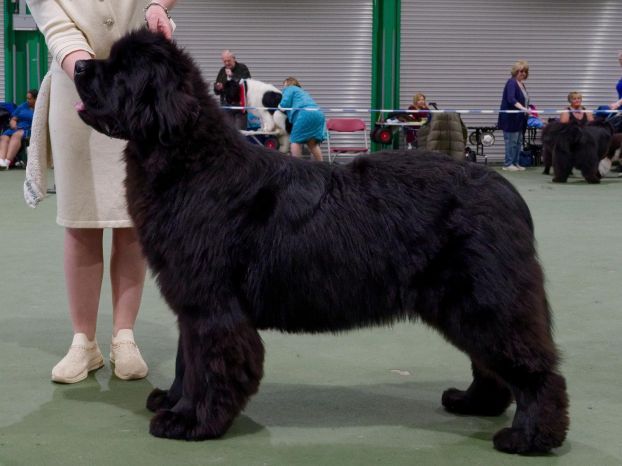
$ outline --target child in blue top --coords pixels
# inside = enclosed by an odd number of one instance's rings
[[[280,109],[292,108],[292,110],[283,110],[292,124],[292,129],[290,137],[291,143],[291,152],[293,156],[300,157],[302,154],[302,145],[306,143],[314,160],[318,161],[322,161],[322,153],[320,147],[321,142],[325,139],[325,116],[320,110],[318,106],[307,92],[303,90],[301,84],[296,78],[288,77],[283,83],[284,88],[281,101],[279,105]]]
[[[0,137],[0,168],[8,169],[21,147],[23,139],[29,138],[32,124],[34,108],[38,92],[35,88],[27,92],[26,102],[20,105],[13,111],[9,124],[10,127],[4,131]]]

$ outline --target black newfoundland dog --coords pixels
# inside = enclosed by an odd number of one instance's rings
[[[137,31],[119,40],[108,59],[77,62],[75,79],[83,104],[81,119],[101,132],[129,141],[126,150],[128,205],[146,256],[165,299],[177,316],[180,331],[175,378],[169,390],[153,390],[146,406],[155,413],[149,429],[154,436],[192,440],[221,437],[260,385],[264,352],[258,329],[276,329],[287,332],[338,332],[359,327],[418,319],[433,327],[472,359],[473,381],[467,390],[452,388],[443,392],[442,403],[450,413],[496,417],[517,401],[513,424],[494,435],[495,448],[512,453],[546,452],[563,444],[569,422],[565,381],[558,371],[558,353],[551,334],[551,316],[534,244],[533,226],[528,207],[512,185],[497,173],[476,164],[456,162],[438,153],[388,152],[359,157],[347,165],[332,165],[297,159],[247,143],[223,116],[191,58],[173,43],[146,31]]]
[[[609,123],[596,121],[583,125],[576,123],[561,123],[557,121],[548,124],[544,129],[542,134],[543,150],[544,174],[549,174],[552,165],[554,172],[553,182],[565,183],[574,168],[579,169],[585,180],[589,183],[600,183],[601,175],[599,171],[599,165],[602,159],[606,158],[608,149],[613,132],[613,128]],[[610,168],[611,162],[608,158]]]

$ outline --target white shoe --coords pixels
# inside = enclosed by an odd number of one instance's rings
[[[514,165],[509,165],[511,166],[504,166],[503,165],[502,170],[507,171],[511,171],[516,172],[514,171],[519,171],[519,168]]]
[[[599,163],[599,172],[601,176],[605,176],[611,169],[612,164],[612,160],[608,158],[603,158]]]
[[[64,358],[52,369],[52,381],[60,383],[65,383],[69,384],[78,382],[85,379],[89,372],[101,368],[104,364],[103,357],[95,339],[90,342],[84,333],[76,333],[73,338],[72,344]]]
[[[0,168],[2,168],[6,170],[8,170],[10,166],[10,161],[7,159],[0,159]]]
[[[117,377],[124,380],[143,379],[148,373],[148,367],[142,357],[134,339],[133,331],[130,329],[122,329],[118,331],[116,338],[113,336],[111,345],[110,358],[111,363],[114,364],[114,372]]]
[[[526,169],[526,168],[519,165],[514,166],[516,167],[518,171],[525,171]]]

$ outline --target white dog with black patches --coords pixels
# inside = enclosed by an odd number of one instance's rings
[[[612,137],[608,148],[606,156],[600,161],[599,166],[599,171],[601,176],[605,176],[611,169],[613,162],[620,161],[622,158],[622,133],[615,133]]]
[[[273,133],[277,136],[279,143],[279,150],[284,153],[288,152],[290,143],[289,138],[289,132],[286,114],[277,109],[282,97],[282,92],[273,85],[254,79],[244,79],[239,81],[233,80],[227,82],[224,87],[223,92],[225,103],[231,106],[248,107],[247,111],[249,111],[261,120],[261,132]]]

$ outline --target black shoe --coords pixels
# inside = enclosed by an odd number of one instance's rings
[[[55,184],[52,188],[48,188],[46,192],[49,194],[56,194],[56,189]]]

